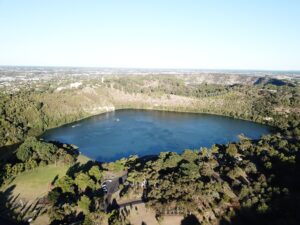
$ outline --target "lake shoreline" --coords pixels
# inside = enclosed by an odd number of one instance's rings
[[[102,112],[94,115],[90,115],[74,121],[62,124],[57,126],[49,127],[50,128],[45,130],[40,134],[35,136],[40,139],[42,135],[46,132],[53,129],[57,128],[74,124],[74,125],[79,122],[84,120],[103,115],[107,113],[115,112],[125,110],[131,110],[150,111],[166,112],[179,113],[198,114],[208,115],[219,116],[227,118],[240,120],[244,121],[251,122],[268,126],[275,130],[274,131],[274,132],[278,130],[279,128],[270,124],[266,123],[262,123],[257,121],[246,119],[242,117],[238,117],[230,116],[222,114],[214,113],[208,113],[200,111],[186,110],[187,111],[181,110],[161,109],[144,107],[146,108],[140,107],[135,107],[137,108],[130,107],[126,107],[122,108],[115,108],[114,110]]]
[[[123,109],[101,114],[55,128],[48,130],[39,137],[47,141],[57,141],[63,143],[73,144],[79,147],[80,151],[88,157],[98,161],[113,161],[131,155],[137,155],[141,157],[148,155],[156,155],[162,152],[169,152],[174,151],[179,153],[186,149],[199,149],[203,147],[210,147],[215,144],[224,144],[238,141],[238,135],[244,135],[253,140],[258,139],[265,134],[274,133],[274,128],[266,125],[250,121],[231,118],[230,117],[201,113],[192,113],[156,110],[134,109]],[[96,152],[101,155],[96,155]]]

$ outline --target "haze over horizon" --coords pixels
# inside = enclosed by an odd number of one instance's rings
[[[73,1],[69,0],[63,1],[40,2],[36,0],[21,1],[15,0],[0,0],[0,65],[43,66],[100,67],[125,68],[147,68],[151,69],[160,68],[228,70],[281,70],[296,71],[300,70],[299,56],[300,48],[300,31],[299,27],[300,17],[300,1],[294,0],[281,1],[274,0],[243,2],[235,0],[223,1],[219,0],[205,1],[192,0],[188,1],[171,0],[163,1],[122,1],[118,0],[106,1]]]

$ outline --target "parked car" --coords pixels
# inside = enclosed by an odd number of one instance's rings
[[[105,186],[103,187],[102,188],[103,192],[106,193],[108,192],[108,190],[106,186]]]

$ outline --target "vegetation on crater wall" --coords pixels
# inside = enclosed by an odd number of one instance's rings
[[[48,214],[52,224],[70,223],[76,221],[81,221],[85,224],[101,223],[109,217],[110,224],[118,224],[128,222],[126,216],[114,210],[110,215],[105,214],[104,193],[100,187],[103,182],[103,171],[107,170],[117,172],[128,170],[128,177],[121,187],[120,198],[133,195],[142,197],[148,206],[156,211],[158,219],[169,213],[184,215],[193,214],[203,223],[214,224],[220,221],[224,223],[251,224],[297,224],[299,213],[298,201],[299,197],[299,156],[300,124],[299,113],[300,103],[299,86],[286,84],[278,85],[263,82],[256,85],[229,85],[189,83],[180,77],[114,77],[102,83],[87,83],[77,89],[69,89],[58,91],[53,87],[45,85],[43,90],[21,90],[14,94],[2,93],[0,100],[0,147],[24,141],[11,156],[1,161],[1,183],[6,184],[12,178],[26,171],[31,171],[38,167],[60,163],[70,166],[66,175],[53,181],[53,188],[47,197],[51,205]],[[277,127],[277,134],[266,136],[255,142],[242,137],[240,142],[214,146],[210,149],[198,151],[187,150],[181,155],[172,152],[162,153],[156,158],[145,160],[134,157],[103,165],[91,161],[83,165],[75,164],[77,153],[72,146],[56,143],[47,143],[32,137],[41,134],[44,130],[106,111],[120,108],[139,108],[219,114],[268,124]]]
[[[299,86],[290,85],[276,86],[271,84],[249,85],[233,85],[199,84],[187,84],[182,78],[168,77],[163,78],[148,76],[138,77],[109,78],[103,83],[96,81],[92,85],[88,83],[78,89],[72,89],[57,91],[46,85],[43,90],[21,90],[14,94],[8,94],[2,93],[0,97],[0,146],[11,145],[22,141],[28,136],[37,136],[47,129],[71,122],[93,115],[116,109],[130,108],[164,110],[190,112],[208,113],[222,115],[264,123],[281,128],[296,127],[299,120],[300,104]]]
[[[130,195],[143,196],[148,206],[155,210],[158,216],[173,214],[187,215],[194,214],[204,224],[214,224],[221,220],[225,223],[250,224],[296,224],[300,209],[298,205],[299,194],[299,180],[297,175],[299,171],[299,149],[300,145],[298,139],[293,137],[287,139],[280,134],[264,136],[261,140],[253,141],[243,138],[241,142],[214,146],[210,149],[204,149],[197,151],[187,150],[181,155],[171,152],[162,153],[155,159],[150,160],[146,163],[142,163],[138,158],[129,168],[128,178],[121,192],[123,196]],[[146,189],[140,185],[146,182]]]

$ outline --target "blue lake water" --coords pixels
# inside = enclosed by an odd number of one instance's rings
[[[221,116],[201,114],[184,113],[138,110],[119,110],[117,111],[108,113],[86,119],[46,131],[42,137],[46,140],[53,140],[65,143],[74,144],[78,146],[82,154],[99,161],[111,161],[135,154],[141,156],[158,154],[163,151],[172,151],[181,152],[186,149],[200,149],[200,147],[210,147],[214,144],[224,144],[234,141],[238,141],[238,135],[243,134],[252,139],[256,139],[265,134],[271,133],[271,128],[267,126],[247,121],[239,120]]]

